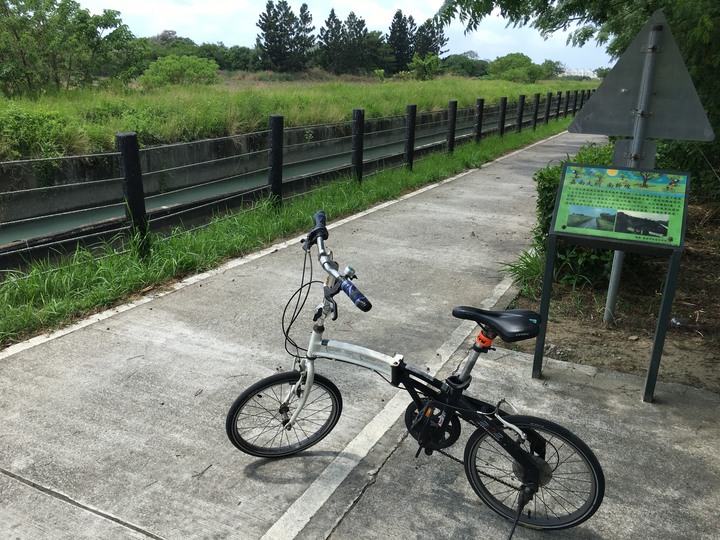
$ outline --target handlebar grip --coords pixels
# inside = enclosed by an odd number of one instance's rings
[[[372,306],[372,304],[349,279],[344,279],[341,284],[341,287],[344,292],[361,311],[366,312],[370,310]]]
[[[317,228],[326,227],[326,216],[323,210],[317,211],[314,216],[315,227]]]
[[[309,251],[319,237],[326,241],[329,236],[326,226],[326,214],[322,211],[317,211],[314,216],[315,227],[310,231],[304,242],[303,248],[305,251]]]

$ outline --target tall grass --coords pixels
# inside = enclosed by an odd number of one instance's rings
[[[452,155],[438,153],[416,162],[412,171],[403,168],[384,171],[365,178],[361,185],[349,178],[329,182],[310,193],[287,200],[278,207],[265,201],[252,208],[217,217],[207,226],[191,231],[178,229],[166,237],[152,235],[150,239],[151,251],[147,257],[140,256],[129,241],[121,250],[106,244],[100,251],[81,249],[56,263],[35,262],[28,269],[11,273],[0,284],[0,346],[5,346],[36,333],[69,323],[89,313],[125,301],[130,297],[188,275],[215,267],[230,258],[250,253],[277,240],[308,230],[313,212],[323,208],[331,221],[362,210],[380,201],[392,199],[423,185],[441,180],[470,168],[475,168],[498,156],[564,130],[569,123],[568,119],[540,126],[537,130],[484,139],[481,143],[460,145]]]
[[[272,83],[254,81],[203,87],[168,87],[149,92],[130,90],[79,90],[44,96],[36,101],[21,99],[0,102],[0,160],[93,153],[114,150],[115,133],[135,130],[142,145],[153,145],[233,135],[267,129],[268,115],[283,114],[287,127],[333,123],[351,120],[353,108],[364,108],[366,118],[405,114],[407,104],[417,104],[419,112],[444,109],[450,100],[457,100],[459,107],[471,107],[479,97],[485,99],[487,104],[497,103],[503,95],[512,100],[522,94],[529,96],[564,90],[595,88],[597,81],[574,82],[557,80],[528,85],[503,81],[485,81],[453,77],[445,77],[431,81],[382,82],[372,81],[350,83],[339,81]],[[16,130],[7,127],[12,119],[19,120],[24,127],[23,142],[19,141]]]

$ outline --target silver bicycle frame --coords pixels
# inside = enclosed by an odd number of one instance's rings
[[[311,336],[306,356],[301,362],[305,375],[304,384],[302,376],[286,397],[286,401],[289,401],[291,394],[297,391],[299,385],[303,390],[294,412],[284,428],[291,429],[306,403],[314,381],[315,369],[314,363],[317,358],[322,358],[339,361],[355,365],[375,372],[389,379],[391,378],[393,369],[399,366],[403,359],[402,355],[397,354],[392,356],[364,347],[351,343],[334,340],[322,340],[322,333],[314,329]]]

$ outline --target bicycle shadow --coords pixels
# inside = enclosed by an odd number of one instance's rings
[[[340,454],[336,451],[308,450],[298,454],[279,458],[258,458],[244,467],[244,472],[247,477],[257,481],[275,484],[300,483],[312,483],[333,460]]]

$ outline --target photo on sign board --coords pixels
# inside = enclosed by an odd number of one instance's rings
[[[575,206],[571,205],[569,211],[567,222],[567,228],[611,231],[615,229],[615,221],[617,213],[616,209],[601,208],[582,206]]]
[[[624,211],[626,212],[618,212],[614,230],[619,233],[638,234],[646,236],[663,237],[667,237],[670,216],[665,214],[655,214],[640,212]]]

